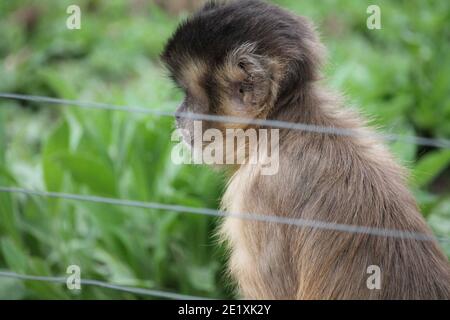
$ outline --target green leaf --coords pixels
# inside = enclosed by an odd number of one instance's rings
[[[58,163],[65,171],[69,172],[73,179],[78,183],[87,186],[96,194],[110,196],[117,196],[116,182],[114,172],[111,166],[93,155],[79,153],[75,154],[61,154],[56,156]]]
[[[49,136],[43,149],[42,161],[42,165],[45,185],[49,191],[59,191],[64,177],[64,172],[55,160],[55,155],[67,153],[69,149],[69,128],[68,123],[64,121],[54,129],[50,136]]]
[[[0,299],[5,300],[16,300],[23,299],[25,296],[25,289],[21,281],[16,279],[8,278],[0,278]]]
[[[22,248],[10,239],[5,238],[1,240],[1,246],[2,252],[7,264],[8,268],[13,271],[18,272],[26,272],[28,268],[27,269],[28,258],[27,254],[24,252]]]
[[[450,165],[450,150],[441,150],[426,155],[420,160],[414,169],[412,173],[412,177],[414,185],[418,187],[426,187],[430,183],[446,168]]]

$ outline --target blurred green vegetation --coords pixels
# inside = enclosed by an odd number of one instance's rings
[[[80,265],[83,278],[91,278],[115,283],[210,297],[232,297],[232,290],[224,274],[224,251],[213,238],[217,220],[207,217],[158,211],[0,193],[0,269],[36,275],[63,275],[70,264]],[[109,1],[48,1],[0,1],[0,92],[12,92],[159,109],[173,110],[182,96],[172,85],[157,58],[165,42],[183,15],[172,18],[149,1]],[[217,173],[203,166],[176,166],[170,160],[173,119],[138,114],[77,109],[0,99],[0,185],[52,191],[95,195],[144,201],[154,201],[198,207],[217,207],[225,180]],[[279,4],[298,13],[311,17],[318,25],[329,51],[330,62],[326,69],[329,85],[346,93],[350,103],[358,107],[381,131],[442,138],[450,138],[450,2],[446,0],[427,1],[364,1],[342,0],[310,1],[278,0]],[[390,146],[399,160],[411,170],[411,186],[428,221],[438,235],[450,236],[450,151],[423,147],[397,142]],[[135,295],[86,286],[78,293],[70,292],[61,285],[0,279],[0,298],[89,298],[142,298]],[[82,30],[66,29],[66,7],[71,4],[80,5],[82,12]],[[366,29],[368,4],[379,4],[382,14],[382,31]]]

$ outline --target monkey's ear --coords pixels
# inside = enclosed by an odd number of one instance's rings
[[[236,83],[238,87],[238,94],[242,96],[242,102],[247,105],[250,105],[259,109],[266,109],[273,103],[277,95],[280,72],[280,65],[272,58],[260,55],[256,53],[256,45],[247,43],[239,47],[230,53],[228,57],[227,68],[227,72],[232,82]]]

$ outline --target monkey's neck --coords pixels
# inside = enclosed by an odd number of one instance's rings
[[[279,98],[272,112],[267,117],[268,120],[275,120],[293,123],[297,123],[327,127],[355,129],[364,124],[354,117],[355,121],[350,121],[344,116],[347,112],[340,112],[343,108],[341,98],[326,88],[320,86],[316,83],[309,83],[296,91],[294,94],[290,94],[288,98],[280,99]],[[286,136],[293,133],[293,129],[279,129],[279,147],[292,140],[286,139]],[[254,153],[265,148],[259,145],[255,148],[246,144],[245,148],[250,150],[245,156],[246,160],[245,163],[248,163],[248,154],[252,152]],[[228,166],[229,172],[232,176],[242,165],[235,165],[233,166]],[[266,142],[271,140],[270,130],[268,130],[268,134]],[[256,130],[258,144],[260,143],[259,132]],[[263,126],[262,129],[271,129]],[[352,118],[351,113],[348,118]],[[297,132],[304,133],[300,131],[295,131]]]
[[[324,106],[332,106],[338,108],[341,103],[340,98],[332,94],[328,89],[321,87],[315,82],[304,84],[304,85],[295,92],[285,97],[280,97],[276,103],[271,114],[269,114],[268,119],[297,123],[309,124],[323,126],[335,126],[337,125],[329,115],[329,109]]]

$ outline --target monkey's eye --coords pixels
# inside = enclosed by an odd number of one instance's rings
[[[252,84],[245,81],[244,82],[236,83],[235,88],[235,97],[241,104],[245,104],[246,100],[248,100],[248,96],[250,92],[251,94],[252,88]]]
[[[246,81],[239,83],[239,92],[240,94],[244,94],[248,92],[251,92],[253,88],[252,83],[247,81]]]
[[[235,95],[239,98],[242,102],[248,89],[246,87],[244,83],[237,83],[235,89]]]
[[[235,82],[232,87],[233,92],[232,94],[236,96],[242,97],[245,93],[245,87],[244,89],[243,83],[239,82]]]

